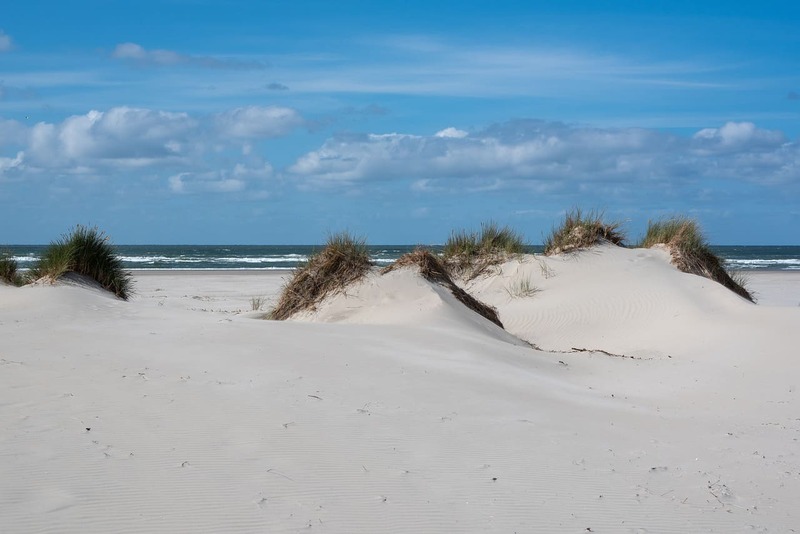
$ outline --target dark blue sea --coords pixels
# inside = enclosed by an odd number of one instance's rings
[[[172,270],[275,270],[295,268],[307,259],[319,246],[298,245],[290,246],[262,245],[119,245],[115,247],[126,269]],[[716,246],[712,249],[726,261],[726,266],[734,270],[800,270],[800,246]],[[16,259],[20,269],[30,268],[46,247],[41,245],[0,245],[0,253],[7,254]],[[404,253],[414,250],[414,245],[374,245],[369,247],[374,263],[387,266]],[[542,253],[542,247],[531,246],[529,252]],[[433,246],[434,251],[441,247]]]

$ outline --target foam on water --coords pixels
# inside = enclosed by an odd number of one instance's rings
[[[322,247],[305,245],[285,246],[270,245],[264,246],[240,245],[211,246],[201,245],[122,245],[116,247],[126,269],[183,270],[263,270],[294,269]],[[725,261],[727,268],[735,270],[800,270],[800,246],[722,246],[713,248]],[[0,252],[5,251],[18,262],[19,269],[27,269],[34,265],[46,246],[0,246]],[[414,250],[416,246],[402,245],[394,246],[378,245],[368,247],[373,263],[382,266],[390,264],[403,254]],[[542,253],[541,247],[531,247],[531,252]],[[434,246],[434,250],[441,250],[442,246]]]
[[[726,260],[726,265],[733,269],[748,269],[769,268],[796,269],[800,269],[800,259],[738,259],[734,258]]]

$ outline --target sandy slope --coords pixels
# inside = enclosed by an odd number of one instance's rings
[[[126,304],[94,290],[71,286],[20,288],[0,287],[0,531],[5,532],[421,532],[695,532],[788,531],[800,522],[800,421],[797,337],[800,307],[753,306],[705,280],[676,272],[658,252],[599,249],[578,255],[505,264],[502,275],[475,281],[473,291],[496,306],[509,331],[550,350],[600,349],[617,354],[536,351],[485,325],[427,282],[402,271],[380,281],[374,277],[319,313],[326,322],[257,320],[249,309],[251,296],[274,298],[282,280],[273,274],[137,274],[138,298]],[[525,275],[541,290],[532,297],[514,298],[504,290]]]

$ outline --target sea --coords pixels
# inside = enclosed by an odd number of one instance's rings
[[[115,249],[125,268],[131,270],[284,270],[296,268],[322,247],[307,245],[116,245]],[[800,246],[712,246],[713,251],[725,261],[726,267],[732,270],[752,271],[757,270],[780,271],[791,271],[800,270]],[[20,269],[30,268],[38,260],[46,245],[0,245],[0,254],[12,257],[16,260]],[[379,266],[390,264],[402,255],[415,249],[417,245],[370,245],[368,249],[374,262]],[[539,254],[543,251],[542,246],[530,246],[528,252]],[[441,250],[441,246],[434,245],[429,247],[435,251]]]

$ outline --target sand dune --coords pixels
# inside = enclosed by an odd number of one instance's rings
[[[468,290],[482,300],[497,307],[509,331],[546,349],[567,350],[573,347],[598,348],[608,351],[656,357],[670,351],[696,349],[699,341],[720,328],[726,330],[730,321],[758,315],[764,311],[707,278],[680,272],[670,264],[668,253],[657,249],[628,249],[609,245],[555,257],[525,257],[504,264],[497,275],[477,279],[467,284]],[[521,280],[528,280],[539,290],[530,298],[516,298],[510,289]]]
[[[258,295],[274,303],[282,276],[268,273],[136,273],[137,297],[125,303],[98,291],[72,285],[0,289],[0,532],[478,532],[785,532],[797,526],[800,495],[797,330],[800,314],[798,306],[752,305],[710,281],[676,271],[662,252],[608,248],[563,257],[526,259],[504,264],[501,272],[468,285],[474,295],[498,308],[506,333],[466,309],[446,292],[404,270],[373,277],[300,320],[279,322],[259,320],[249,301]],[[529,296],[519,296],[520,278],[540,289]],[[796,291],[797,278],[785,277],[784,289]],[[534,350],[511,335],[556,352]],[[576,352],[572,348],[597,349],[612,353]]]
[[[296,314],[291,320],[302,321],[363,324],[408,325],[439,330],[460,330],[470,335],[481,334],[500,341],[525,346],[525,342],[512,335],[464,305],[444,286],[424,279],[415,268],[402,268],[383,274],[377,271],[368,275],[366,279],[349,287],[346,291],[328,298],[313,310]]]

